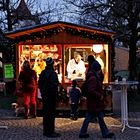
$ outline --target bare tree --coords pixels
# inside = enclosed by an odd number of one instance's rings
[[[45,3],[44,1],[44,6],[38,5],[37,12],[36,10],[36,15],[38,15],[40,19],[41,23],[49,23],[54,21],[62,19],[61,18],[61,13],[60,15],[59,11],[61,7],[58,2],[56,3],[53,1],[46,1]]]
[[[13,15],[15,19],[16,18],[19,18],[15,16],[18,16],[16,15],[15,14],[17,5],[19,4],[20,0],[12,0],[14,1],[6,0],[2,0],[2,2],[0,4],[1,5],[0,8],[0,15],[1,15],[0,19],[0,23],[3,28],[4,29],[10,31],[13,29],[13,24],[14,26],[15,22],[13,19]],[[33,4],[34,0],[28,0],[29,5],[30,4]]]
[[[25,0],[27,1],[21,0],[0,0],[0,40],[0,52],[3,52],[3,56],[5,61],[8,62],[14,62],[15,58],[15,51],[14,53],[15,46],[14,48],[15,43],[8,39],[4,37],[4,33],[3,32],[8,30],[9,31],[13,30],[16,26],[17,28],[17,20],[28,20],[29,16],[34,19],[38,18],[39,22],[39,24],[42,23],[47,23],[58,20],[61,20],[63,17],[62,11],[63,9],[59,3],[59,2],[39,0]],[[24,10],[19,9],[21,8],[17,8],[21,2],[26,2],[26,3],[25,7],[20,7]],[[27,13],[29,14],[19,12],[23,11],[25,10],[23,9],[28,7],[29,11],[27,9]],[[3,31],[1,30],[2,28],[3,30]]]
[[[64,1],[68,4],[74,6],[75,6],[74,10],[73,12],[77,13],[79,16],[79,23],[84,24],[92,26],[96,26],[102,28],[102,27],[110,30],[110,29],[116,32],[116,36],[114,36],[114,39],[117,39],[128,45],[130,49],[129,54],[129,63],[130,79],[134,79],[135,78],[136,70],[136,51],[137,49],[136,44],[139,38],[138,35],[139,30],[138,30],[140,22],[140,1],[138,0],[111,0],[62,0]]]
[[[27,20],[29,17],[30,15],[30,19],[38,21],[34,24],[46,23],[53,22],[51,21],[61,20],[62,18],[62,9],[60,4],[58,3],[60,2],[48,1],[44,1],[42,0],[42,2],[41,4],[41,0],[26,0],[26,2],[27,7],[31,13],[32,14],[25,15],[24,13],[24,17],[22,12],[19,11],[21,10],[20,7],[17,11],[17,8],[20,2],[23,1],[25,2],[24,0],[11,0],[13,1],[7,0],[4,0],[0,1],[0,24],[3,29],[6,30],[6,29],[10,31],[13,30],[14,26],[18,24],[17,21],[18,20],[22,19]],[[20,14],[22,15],[19,15]]]

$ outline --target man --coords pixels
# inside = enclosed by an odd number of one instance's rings
[[[86,68],[84,63],[81,59],[81,55],[77,53],[74,58],[69,61],[67,66],[68,78],[72,80],[78,78],[76,77],[80,77],[84,79],[85,78],[85,74]]]
[[[60,135],[60,134],[55,132],[55,120],[56,102],[56,97],[58,93],[58,87],[59,83],[57,75],[54,69],[54,60],[50,57],[49,56],[46,60],[46,65],[45,70],[42,71],[40,75],[38,83],[41,94],[43,105],[43,135],[47,137],[53,138],[61,136]]]

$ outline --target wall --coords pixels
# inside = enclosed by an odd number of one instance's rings
[[[115,66],[114,70],[120,71],[123,70],[128,70],[129,58],[129,49],[127,48],[119,47],[115,47]]]

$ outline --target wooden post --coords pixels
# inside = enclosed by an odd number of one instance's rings
[[[64,84],[65,80],[65,59],[64,61],[65,57],[64,54],[65,56],[64,49],[64,44],[62,44],[62,84]]]

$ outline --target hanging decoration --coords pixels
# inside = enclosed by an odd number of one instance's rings
[[[29,41],[31,42],[38,41],[42,39],[44,39],[48,37],[52,37],[51,36],[59,34],[61,32],[65,32],[74,36],[79,36],[83,38],[87,38],[96,40],[100,42],[107,43],[107,45],[110,40],[111,42],[110,38],[111,37],[105,34],[102,34],[97,31],[93,32],[86,31],[77,29],[78,28],[63,27],[65,28],[60,27],[56,27],[56,28],[46,30],[42,30],[38,32],[24,35],[22,35],[18,37],[16,37],[16,41],[21,42],[25,42],[25,41],[29,42]]]

